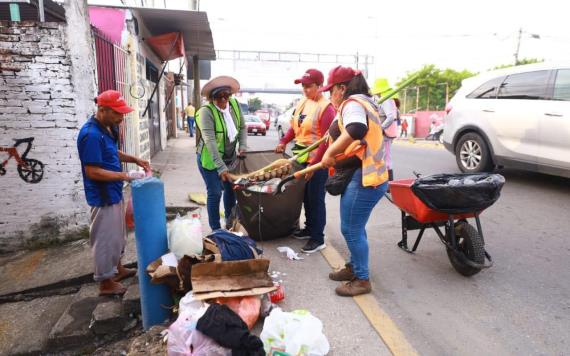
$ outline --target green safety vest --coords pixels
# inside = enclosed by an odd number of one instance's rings
[[[204,106],[210,109],[214,118],[216,143],[219,154],[223,157],[225,150],[225,143],[227,135],[227,128],[221,112],[211,103],[209,103]],[[200,133],[199,144],[202,144],[202,148],[200,152],[202,167],[209,170],[213,170],[217,168],[211,155]],[[240,113],[239,104],[235,98],[230,98],[229,101],[230,106],[233,110],[237,120],[237,124],[238,136],[242,119]],[[197,127],[201,131],[202,127],[201,118],[198,110],[195,117]]]

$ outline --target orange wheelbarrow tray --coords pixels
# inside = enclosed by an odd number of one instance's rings
[[[455,270],[465,276],[470,276],[492,266],[493,262],[491,257],[484,247],[484,240],[479,215],[484,210],[471,210],[469,207],[444,211],[434,209],[431,204],[424,195],[423,200],[414,192],[413,188],[416,178],[391,181],[389,183],[390,191],[387,195],[388,199],[401,210],[402,238],[398,245],[402,249],[409,253],[415,253],[426,229],[432,228],[446,247],[448,257]],[[420,230],[412,249],[408,248],[408,233],[412,230]],[[495,200],[490,201],[488,205],[494,203],[502,186],[501,182],[497,188]],[[468,219],[475,218],[476,228],[469,224]],[[470,187],[469,194],[476,193],[476,188]],[[464,178],[470,176],[460,175]],[[504,182],[504,178],[500,177]]]

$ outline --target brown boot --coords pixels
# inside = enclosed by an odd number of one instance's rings
[[[112,279],[108,279],[100,282],[99,293],[100,296],[104,296],[123,295],[126,291],[127,289],[121,284],[117,282],[116,282]]]
[[[344,268],[335,272],[331,272],[329,275],[329,278],[334,281],[349,281],[355,278],[351,265],[347,263]]]
[[[370,293],[371,291],[371,285],[369,280],[361,280],[355,277],[355,278],[348,282],[344,283],[336,288],[336,293],[340,296],[355,296],[363,294]]]

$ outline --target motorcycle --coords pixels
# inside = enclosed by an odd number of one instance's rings
[[[436,125],[433,125],[428,135],[426,136],[426,140],[429,140],[438,141],[443,144],[443,134],[444,126],[443,122]]]

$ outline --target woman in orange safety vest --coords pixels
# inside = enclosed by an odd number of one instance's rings
[[[305,97],[298,103],[291,120],[290,128],[275,149],[277,153],[283,153],[287,144],[295,138],[295,144],[291,151],[295,154],[319,140],[328,131],[329,127],[335,116],[335,109],[328,99],[323,96],[319,89],[324,81],[324,75],[317,69],[308,69],[301,78],[294,80],[295,84],[302,84],[303,92]],[[313,174],[309,179],[305,188],[304,204],[305,216],[305,228],[294,233],[293,237],[303,240],[309,239],[301,250],[306,253],[312,253],[325,248],[324,235],[324,230],[326,222],[325,185],[328,177],[327,170],[321,169]],[[317,149],[300,157],[297,162],[306,166],[319,163],[327,147],[326,142]]]
[[[388,186],[388,173],[384,160],[384,150],[382,129],[377,105],[369,94],[369,88],[361,72],[348,67],[337,66],[329,72],[327,84],[320,91],[330,91],[330,99],[337,109],[337,117],[329,129],[329,133],[334,140],[325,153],[321,162],[326,167],[334,167],[337,163],[334,157],[345,150],[354,140],[361,140],[365,145],[365,149],[359,152],[358,159],[354,161],[355,170],[342,195],[340,204],[341,230],[350,251],[350,261],[344,268],[329,275],[332,280],[345,282],[336,288],[336,293],[341,296],[354,296],[371,292],[368,261],[369,253],[366,229],[366,225],[373,209],[385,194]]]

